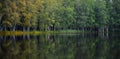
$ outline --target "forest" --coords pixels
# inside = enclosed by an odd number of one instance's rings
[[[34,31],[32,30],[41,31],[46,31],[51,30],[49,31],[66,30],[82,30],[83,32],[87,30],[88,31],[97,31],[101,33],[103,32],[108,33],[110,30],[119,29],[120,25],[120,0],[0,0],[0,31],[18,31],[16,30],[25,31]]]

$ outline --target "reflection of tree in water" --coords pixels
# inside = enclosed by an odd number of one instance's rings
[[[119,49],[120,45],[119,46],[120,41],[118,39],[120,38],[116,38],[116,39],[112,37],[112,39],[110,36],[109,40],[107,37],[107,39],[102,37],[103,38],[97,38],[99,37],[94,38],[96,37],[90,38],[92,37],[88,38],[90,37],[80,37],[82,38],[78,37],[79,39],[77,41],[77,45],[76,43],[77,49],[76,58],[74,59],[119,59],[120,57],[120,47]]]
[[[1,41],[0,45],[1,43],[0,48],[0,58],[3,59],[17,59],[15,58],[20,59],[25,59],[26,58],[26,54],[27,56],[30,52],[30,41],[26,39],[23,39],[13,40],[13,37],[9,36],[11,37],[6,37],[6,39],[1,40]]]
[[[23,36],[17,37],[13,36],[5,37],[0,37],[1,41],[0,39],[0,59],[17,59],[15,58],[20,59],[119,59],[120,57],[120,45],[119,41],[120,42],[119,38],[117,38],[113,37],[109,39],[107,38],[108,39],[101,37],[103,38],[94,37],[93,35],[89,36],[83,35],[85,36],[79,35],[42,35],[38,36],[33,36],[29,37],[29,38],[24,36],[23,38]]]
[[[65,36],[60,36],[54,35],[56,36],[52,35],[49,37],[49,40],[47,36],[44,36],[47,38],[42,37],[44,38],[41,37],[41,43],[40,41],[41,45],[40,44],[41,48],[41,50],[40,48],[41,54],[41,58],[44,59],[74,59],[75,49],[75,41],[72,37],[68,36],[64,37]]]
[[[93,38],[85,37],[80,37],[82,38],[78,37],[79,38],[77,42],[78,42],[77,45],[77,50],[76,59],[106,59],[107,57],[108,50],[109,48],[107,40],[103,39],[96,38],[92,37]]]
[[[24,39],[20,37],[16,37],[16,40],[13,40],[13,38],[9,38],[9,40],[7,36],[5,40],[2,40],[1,45],[0,54],[0,58],[3,59],[17,59],[15,58],[20,59],[74,59],[75,49],[75,41],[72,37],[68,36],[66,37],[62,36],[47,35],[43,35],[36,37],[34,36],[30,39]]]

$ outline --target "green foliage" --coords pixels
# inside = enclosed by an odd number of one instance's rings
[[[86,29],[90,28],[88,29],[98,28],[96,29],[102,28],[117,27],[119,27],[120,23],[120,14],[119,10],[120,10],[119,4],[120,6],[120,1],[118,0],[3,0],[5,1],[0,1],[0,24],[1,28],[3,28],[10,27],[8,28],[13,29],[22,30],[19,28],[23,28],[25,30],[29,29],[32,30],[40,30],[44,31],[51,30],[65,30],[70,29],[75,30],[73,29],[80,30],[82,28]]]
[[[108,18],[106,17],[108,17],[107,13],[106,2],[103,0],[98,0],[94,2],[96,3],[95,6],[95,10],[96,22],[98,25],[95,26],[101,27],[102,26],[103,27],[108,25]]]
[[[120,8],[120,1],[118,0],[113,0],[113,10],[114,12],[113,17],[113,21],[115,26],[119,26],[120,24],[120,16],[119,18],[120,14],[120,10],[119,12]]]

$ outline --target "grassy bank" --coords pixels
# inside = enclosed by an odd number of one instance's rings
[[[26,35],[31,33],[29,32],[17,31],[0,31],[0,35],[7,35],[5,36],[10,35]]]
[[[31,35],[35,35],[46,34],[74,34],[81,33],[81,31],[75,30],[60,30],[58,31],[32,31],[28,32],[18,31],[0,31],[0,35],[29,35],[27,34]]]

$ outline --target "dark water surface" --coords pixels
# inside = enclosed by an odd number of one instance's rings
[[[118,35],[112,35],[108,37],[106,36],[102,37],[98,36],[95,34],[87,34],[83,35],[79,34],[58,34],[52,35],[48,34],[46,35],[30,36],[29,35],[25,36],[0,36],[0,59],[120,59],[120,36]]]

